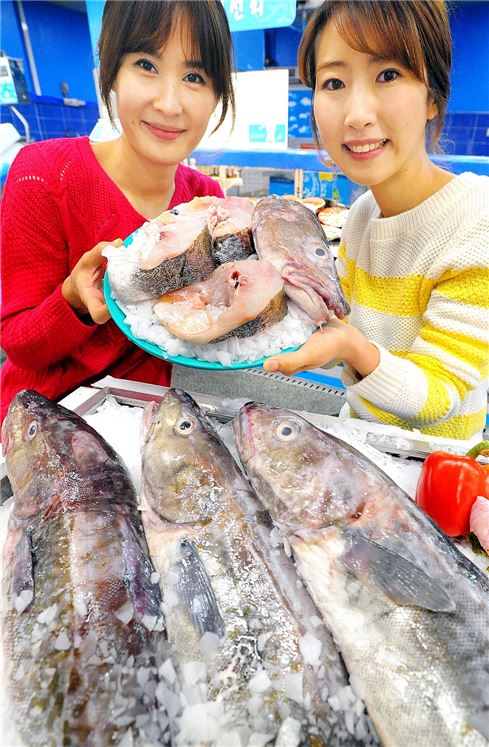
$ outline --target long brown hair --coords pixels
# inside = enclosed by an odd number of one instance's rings
[[[435,148],[442,131],[450,89],[450,71],[452,55],[451,38],[447,8],[444,0],[342,0],[325,0],[312,16],[303,35],[299,48],[299,72],[302,82],[314,90],[316,83],[316,49],[318,37],[326,23],[332,18],[342,39],[356,51],[397,60],[425,84],[437,108],[437,116],[426,125],[431,148]],[[319,145],[319,132],[312,112],[313,131]]]
[[[98,44],[100,64],[99,81],[101,97],[112,121],[113,115],[110,99],[110,95],[125,54],[136,52],[155,54],[165,45],[175,27],[185,28],[188,34],[187,43],[197,59],[201,60],[205,72],[210,78],[216,95],[221,104],[221,116],[215,130],[222,124],[228,111],[235,117],[235,100],[231,76],[233,53],[232,40],[226,14],[221,0],[114,0],[107,0],[103,13],[101,33]]]

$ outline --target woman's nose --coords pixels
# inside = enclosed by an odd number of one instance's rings
[[[171,82],[164,83],[162,82],[156,95],[154,101],[154,108],[168,115],[176,115],[182,113],[182,101],[179,85]]]
[[[370,125],[374,124],[376,120],[375,108],[375,97],[366,91],[357,89],[352,91],[348,99],[345,114],[345,125],[357,130],[362,129]]]

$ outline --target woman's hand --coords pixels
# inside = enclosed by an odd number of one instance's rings
[[[102,255],[102,250],[109,245],[119,247],[123,243],[120,238],[112,242],[100,242],[94,248],[82,255],[80,259],[62,285],[62,295],[79,316],[89,315],[96,324],[103,324],[111,317],[104,299],[102,288],[103,270],[105,259]]]
[[[278,371],[286,375],[291,375],[305,370],[318,368],[333,360],[342,360],[349,364],[362,376],[366,376],[376,368],[380,360],[380,354],[378,348],[366,338],[355,327],[332,317],[324,327],[318,330],[296,351],[275,356],[264,362],[263,366],[266,372]]]

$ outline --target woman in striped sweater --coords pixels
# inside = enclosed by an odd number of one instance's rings
[[[318,9],[308,24],[298,53],[302,80],[313,89],[313,125],[318,143],[350,179],[370,189],[353,204],[343,232],[338,261],[339,274],[352,310],[347,324],[334,318],[298,351],[269,359],[264,368],[289,374],[322,365],[334,359],[343,360],[348,402],[354,416],[445,437],[467,439],[484,427],[489,364],[489,178],[468,173],[455,176],[430,162],[426,145],[434,146],[441,132],[449,91],[451,44],[446,5],[441,1],[327,0]]]

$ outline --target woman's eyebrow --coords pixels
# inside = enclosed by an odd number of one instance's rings
[[[317,67],[317,71],[333,68],[338,68],[336,67],[345,68],[349,66],[343,61],[337,60],[333,60],[331,61],[327,61],[322,63]]]
[[[185,64],[190,67],[195,67],[199,68],[204,69],[203,61],[199,59],[185,59]]]
[[[326,70],[332,68],[349,68],[349,64],[342,60],[328,60],[323,62],[317,66],[317,72],[322,70]],[[368,64],[372,65],[380,63],[380,62],[393,61],[394,58],[386,55],[372,55],[367,53],[368,60]]]

